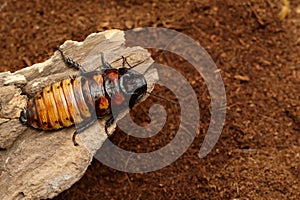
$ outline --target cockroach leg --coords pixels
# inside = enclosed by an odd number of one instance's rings
[[[101,53],[101,57],[102,67],[105,69],[111,69],[112,67],[109,63],[105,61],[104,55],[101,51],[100,55]]]
[[[75,130],[73,134],[72,139],[74,146],[78,146],[79,145],[76,141],[76,135],[79,133]]]
[[[67,58],[64,54],[61,48],[58,49],[58,50],[60,53],[65,64],[69,67],[71,67],[76,69],[80,71],[81,73],[85,72],[84,68],[81,65],[70,58]]]
[[[115,119],[114,116],[112,116],[106,121],[105,126],[105,131],[108,137],[110,136],[108,132],[108,128],[112,125]]]

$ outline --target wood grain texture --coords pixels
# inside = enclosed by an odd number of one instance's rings
[[[87,168],[91,162],[93,155],[101,146],[107,137],[104,131],[104,125],[105,119],[100,120],[84,131],[76,139],[80,146],[73,146],[72,137],[74,130],[74,126],[56,131],[42,131],[22,125],[19,121],[20,111],[26,106],[28,98],[51,84],[77,74],[79,72],[65,66],[58,51],[56,51],[52,57],[44,62],[36,64],[13,73],[8,72],[0,73],[0,190],[0,199],[38,199],[51,198],[68,188],[82,177]],[[123,31],[114,30],[91,34],[83,42],[67,41],[61,46],[66,55],[84,66],[86,70],[92,70],[101,65],[100,52],[103,52],[106,60],[114,67],[120,67],[122,64],[121,56],[126,57],[128,62],[132,65],[140,64],[135,69],[141,72],[147,68],[153,61],[148,51],[139,47],[126,48],[124,45],[125,40]],[[157,74],[152,70],[148,82],[149,88],[152,88],[153,83],[157,81]],[[116,125],[114,123],[109,130],[111,133],[115,129]]]

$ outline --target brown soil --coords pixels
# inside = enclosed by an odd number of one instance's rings
[[[241,1],[225,0],[216,0],[165,2],[154,1],[145,3],[141,1],[122,2],[114,1],[8,1],[0,0],[0,46],[0,71],[13,71],[47,59],[67,39],[81,41],[91,33],[114,28],[126,30],[137,27],[164,27],[174,29],[186,34],[199,42],[210,54],[221,71],[226,89],[228,103],[226,121],[221,137],[211,153],[203,159],[199,159],[197,155],[208,127],[210,117],[209,108],[210,101],[206,85],[201,77],[181,59],[171,54],[164,53],[157,61],[170,65],[182,73],[190,82],[197,94],[201,111],[200,132],[187,152],[171,165],[158,171],[142,174],[130,174],[114,170],[94,160],[82,179],[68,190],[54,199],[219,199],[297,199],[300,195],[300,78],[300,50],[300,0],[291,1],[289,16],[281,21],[278,16],[283,5],[279,1],[263,0],[247,0]],[[160,148],[170,141],[176,132],[178,116],[173,110],[162,132],[149,141],[136,139],[129,137],[119,130],[115,132],[111,139],[123,148],[139,152],[148,152]],[[133,111],[137,123],[149,122],[147,115],[148,103],[159,102],[166,105],[168,111],[174,109],[174,105],[151,97],[144,103],[139,104]],[[166,88],[157,87],[154,92],[169,98],[174,98]],[[154,59],[158,57],[160,52],[153,52]]]

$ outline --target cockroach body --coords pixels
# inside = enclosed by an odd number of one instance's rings
[[[76,133],[82,131],[94,123],[97,118],[102,118],[112,113],[112,109],[114,109],[113,115],[105,122],[105,131],[112,124],[117,114],[121,112],[129,106],[130,110],[147,92],[147,83],[143,74],[129,68],[112,68],[111,65],[104,61],[103,53],[101,54],[102,64],[100,69],[87,72],[80,65],[69,58],[65,57],[61,49],[59,50],[66,65],[80,70],[80,74],[74,77],[65,79],[46,87],[41,91],[36,93],[34,97],[29,100],[26,108],[22,111],[19,118],[22,124],[25,124],[41,130],[56,130],[76,124]]]

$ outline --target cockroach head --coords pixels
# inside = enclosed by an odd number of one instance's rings
[[[147,90],[147,83],[145,78],[144,75],[132,69],[126,69],[124,68],[122,75],[121,73],[120,82],[120,87],[122,91],[125,95],[130,97],[129,103],[129,107],[131,108],[146,94]]]

